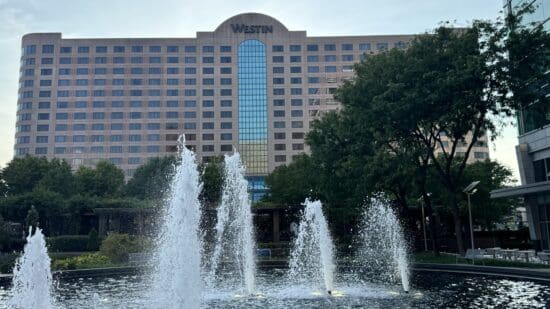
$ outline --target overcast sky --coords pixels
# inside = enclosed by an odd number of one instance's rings
[[[309,1],[295,0],[291,1],[233,0],[220,1],[206,0],[195,1],[185,0],[155,0],[151,1],[129,0],[0,0],[0,168],[13,158],[20,49],[20,41],[23,34],[34,32],[61,32],[64,38],[143,37],[194,37],[197,31],[212,31],[225,20],[234,15],[246,12],[257,12],[269,15],[279,20],[290,30],[306,30],[309,36],[344,35],[409,34],[424,32],[434,28],[442,21],[454,21],[456,25],[463,26],[475,19],[494,19],[499,16],[504,0],[369,0]],[[504,130],[501,138],[491,145],[491,157],[512,168],[517,176],[517,162],[515,156],[516,128],[510,126]]]

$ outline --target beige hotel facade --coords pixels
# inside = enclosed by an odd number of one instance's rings
[[[338,109],[340,105],[333,99],[333,93],[342,82],[353,77],[353,64],[360,61],[364,54],[374,54],[393,48],[406,48],[414,35],[309,37],[305,31],[291,31],[274,18],[258,13],[247,13],[228,18],[212,32],[197,32],[196,38],[154,38],[66,39],[59,33],[34,33],[23,36],[16,130],[15,156],[29,155],[64,158],[74,167],[92,166],[100,160],[108,160],[121,167],[130,178],[137,167],[151,158],[175,153],[179,134],[185,134],[188,147],[193,149],[202,160],[238,149],[242,156],[253,193],[262,191],[264,177],[276,167],[291,162],[294,155],[309,151],[303,140],[310,127],[310,122],[327,111]],[[487,141],[483,140],[474,150],[473,159],[485,159],[488,155]]]

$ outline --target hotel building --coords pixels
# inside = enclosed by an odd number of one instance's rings
[[[211,32],[197,32],[196,38],[158,38],[66,39],[59,33],[35,33],[25,35],[22,40],[22,48],[15,151],[15,156],[34,155],[66,159],[73,167],[92,166],[100,160],[109,160],[124,170],[127,176],[131,176],[137,167],[149,158],[175,153],[179,134],[185,134],[188,147],[193,148],[201,160],[237,149],[242,155],[253,194],[262,193],[264,177],[279,165],[289,163],[295,155],[308,151],[304,138],[310,127],[310,122],[328,111],[338,109],[339,105],[333,98],[333,93],[342,82],[353,77],[353,64],[360,61],[365,54],[373,54],[393,48],[406,48],[413,35],[311,37],[304,31],[290,31],[275,18],[255,13],[246,13],[229,18]],[[487,142],[474,150],[474,155],[484,159],[488,155]]]

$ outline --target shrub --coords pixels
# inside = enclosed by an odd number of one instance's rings
[[[107,238],[101,242],[100,253],[108,257],[115,263],[127,262],[128,254],[131,253],[140,252],[144,250],[146,246],[145,238],[136,237],[132,237],[127,234],[120,234],[112,233],[107,236]]]
[[[50,252],[75,252],[88,251],[88,247],[89,237],[86,235],[65,235],[63,236],[51,237],[47,239],[48,248]]]
[[[52,262],[52,270],[60,270],[83,269],[93,268],[112,267],[113,264],[109,258],[105,256],[98,253],[93,253],[91,254],[85,254],[80,256],[62,259],[56,260]]]
[[[98,233],[96,229],[94,228],[92,228],[89,233],[88,236],[88,240],[87,247],[88,251],[95,251],[99,250],[100,245],[100,241]]]

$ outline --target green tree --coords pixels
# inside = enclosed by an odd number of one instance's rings
[[[199,166],[200,174],[202,185],[202,190],[200,194],[200,199],[203,203],[211,205],[215,205],[220,202],[223,188],[224,176],[224,156],[211,157],[207,162],[202,162]]]
[[[144,164],[137,168],[132,178],[128,182],[125,187],[125,191],[126,195],[142,199],[162,199],[169,187],[170,182],[175,172],[176,160],[175,156],[167,156],[163,157],[151,158]]]
[[[34,157],[28,155],[24,157],[17,157],[10,161],[4,169],[3,169],[1,174],[3,186],[5,186],[6,194],[9,195],[14,195],[32,191],[39,183],[50,168],[48,161],[45,157]]]
[[[37,185],[40,189],[59,193],[65,196],[70,196],[75,193],[75,182],[71,167],[65,160],[55,158],[49,161],[48,169],[40,180]]]
[[[38,212],[34,206],[33,204],[29,210],[25,219],[26,226],[27,228],[31,228],[31,226],[33,230],[37,228],[39,224],[39,216]]]
[[[488,132],[498,132],[498,124],[491,115],[510,115],[512,106],[505,94],[507,90],[506,80],[499,79],[506,66],[502,45],[502,34],[497,23],[474,22],[472,26],[461,30],[445,27],[437,28],[434,34],[418,35],[407,50],[396,49],[371,57],[356,66],[356,79],[346,83],[338,90],[337,97],[343,104],[348,113],[355,115],[359,123],[364,123],[375,138],[382,143],[408,149],[415,149],[414,153],[429,159],[448,194],[446,203],[449,207],[453,216],[459,251],[464,253],[464,244],[461,236],[462,224],[456,193],[460,192],[464,171],[473,146]],[[466,143],[463,155],[458,153],[458,148]],[[443,156],[437,158],[439,151]],[[423,160],[418,163],[428,162]]]
[[[108,196],[119,196],[121,195],[124,182],[124,172],[113,164],[107,161],[99,161],[95,167],[96,168],[84,167],[79,168],[75,174],[76,185],[78,193],[103,197]]]

